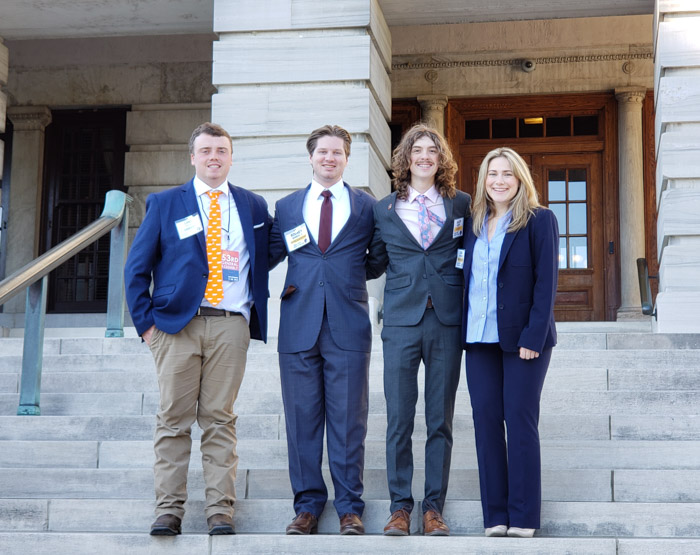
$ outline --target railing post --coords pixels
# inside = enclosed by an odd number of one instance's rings
[[[21,382],[20,387],[20,400],[17,415],[40,415],[40,391],[42,367],[48,276],[47,276],[27,287]]]
[[[124,279],[124,270],[127,252],[129,201],[124,203],[123,215],[119,224],[111,230],[111,238],[107,314],[107,322],[105,337],[124,337],[125,286]]]

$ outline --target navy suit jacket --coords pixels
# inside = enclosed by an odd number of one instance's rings
[[[374,221],[372,209],[376,199],[365,193],[344,184],[349,193],[351,211],[348,221],[323,254],[309,232],[310,243],[288,253],[284,233],[304,223],[303,206],[305,197],[310,185],[283,198],[276,203],[274,222],[270,236],[270,268],[288,256],[288,267],[281,299],[280,325],[277,350],[282,353],[294,353],[309,350],[316,344],[323,320],[324,306],[333,340],[343,350],[367,352],[371,351],[371,329],[366,282],[366,269],[367,249],[371,239]]]
[[[463,273],[456,267],[457,249],[463,245],[463,235],[454,238],[454,224],[456,219],[462,218],[463,234],[467,233],[466,226],[470,206],[471,196],[458,190],[455,198],[443,197],[446,221],[429,248],[425,251],[395,211],[397,192],[392,193],[377,203],[374,208],[375,218],[374,235],[370,249],[369,264],[373,271],[368,277],[374,277],[386,270],[387,274],[384,295],[384,324],[392,326],[412,326],[418,324],[423,317],[428,297],[430,295],[436,315],[443,325],[460,326],[462,318]]]
[[[146,203],[146,214],[130,249],[125,268],[126,298],[136,330],[140,336],[153,325],[166,333],[175,334],[184,328],[194,316],[203,299],[209,272],[203,231],[184,239],[179,238],[175,222],[193,214],[199,215],[199,208],[192,179],[187,184],[150,195]],[[254,302],[251,311],[250,324],[251,338],[267,341],[268,261],[268,236],[272,220],[263,197],[228,183],[237,208],[250,258],[249,283]],[[153,280],[153,292],[148,291]]]
[[[552,211],[539,207],[530,218],[526,226],[516,232],[507,232],[501,248],[497,278],[497,323],[500,347],[506,352],[516,352],[522,347],[541,353],[546,348],[556,345],[556,331],[553,311],[557,287],[559,238],[557,221]],[[464,298],[462,337],[465,342],[466,336],[469,294],[468,290],[474,247],[477,238],[472,231],[472,218],[466,225],[464,246],[465,250],[464,275],[466,287]]]

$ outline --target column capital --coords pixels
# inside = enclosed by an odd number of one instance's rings
[[[12,121],[15,131],[44,131],[45,127],[52,121],[51,111],[45,106],[15,106],[7,108],[7,116]]]
[[[641,105],[646,95],[647,89],[644,87],[631,86],[627,87],[620,87],[615,89],[615,95],[618,103],[636,103]]]
[[[421,107],[425,110],[443,110],[447,105],[448,99],[449,98],[445,95],[430,94],[432,95],[421,95],[417,97],[417,101],[421,104]]]

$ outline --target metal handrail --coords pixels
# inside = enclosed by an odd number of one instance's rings
[[[0,306],[26,288],[27,292],[22,369],[18,415],[40,415],[39,401],[41,380],[48,274],[73,256],[111,231],[111,236],[106,337],[123,337],[124,307],[124,281],[123,274],[126,254],[129,204],[134,200],[122,191],[113,190],[106,193],[104,210],[96,221],[15,272],[0,283]]]
[[[638,258],[637,261],[638,278],[640,290],[640,296],[642,308],[642,313],[645,315],[653,315],[656,319],[656,311],[653,305],[650,283],[650,279],[658,279],[658,276],[650,276],[648,272],[648,266],[645,258]]]

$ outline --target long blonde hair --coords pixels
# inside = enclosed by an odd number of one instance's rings
[[[472,228],[475,235],[480,235],[487,215],[489,211],[494,212],[496,208],[486,190],[485,184],[490,162],[496,158],[502,157],[508,161],[519,184],[517,193],[510,203],[509,207],[512,212],[512,219],[507,232],[513,232],[525,227],[530,217],[539,206],[538,196],[528,165],[519,154],[510,148],[502,147],[490,151],[483,160],[480,166],[476,189],[471,209],[473,224]]]

